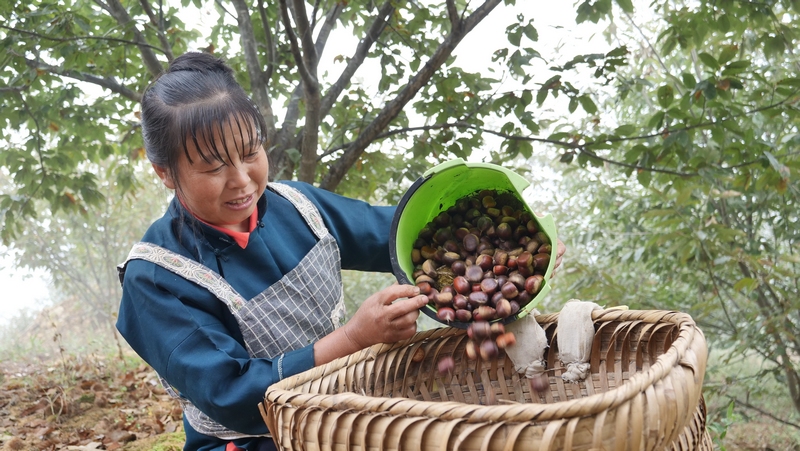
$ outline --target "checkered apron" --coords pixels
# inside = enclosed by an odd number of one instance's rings
[[[303,347],[324,337],[341,325],[345,315],[345,308],[342,288],[340,255],[337,243],[325,226],[317,209],[301,192],[287,185],[271,183],[268,188],[289,200],[301,214],[319,241],[294,269],[266,290],[248,301],[236,292],[218,273],[199,263],[151,243],[141,242],[134,245],[126,261],[133,259],[142,259],[159,265],[207,289],[226,305],[238,322],[250,357],[273,359],[281,379],[283,353]],[[167,392],[181,402],[186,418],[194,429],[203,434],[227,440],[231,440],[250,436],[226,428],[203,413],[165,380],[159,376]]]

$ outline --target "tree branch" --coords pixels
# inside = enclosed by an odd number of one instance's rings
[[[264,6],[264,0],[259,0],[257,6],[265,35],[265,39],[267,58],[267,65],[264,76],[266,83],[270,83],[272,74],[276,63],[276,49],[275,42],[267,16],[265,7]],[[269,136],[268,139],[272,140],[273,136]]]
[[[303,58],[306,63],[308,69],[314,77],[316,82],[316,68],[318,64],[318,57],[312,34],[312,29],[309,23],[308,17],[306,13],[304,0],[293,0],[293,12],[303,52]]]
[[[108,3],[103,4],[98,0],[94,0],[103,6],[108,8],[107,9],[114,19],[121,25],[123,30],[130,30],[134,36],[134,41],[139,49],[145,66],[153,77],[155,77],[162,73],[164,69],[144,37],[119,0],[108,0]]]
[[[450,20],[452,30],[456,30],[460,25],[460,20],[454,0],[446,0],[446,6],[449,20]]]
[[[163,18],[157,18],[154,13],[148,1],[149,0],[140,0],[140,3],[143,9],[148,16],[152,25],[155,27],[160,42],[164,49],[164,52],[169,62],[175,59],[171,49],[171,46],[166,36],[163,26]]]
[[[732,396],[728,396],[728,398],[738,404],[740,404],[747,408],[755,411],[773,420],[785,425],[800,429],[800,424],[793,423],[789,421],[780,418],[776,416],[771,413],[757,407],[747,402]]]
[[[538,138],[525,136],[513,135],[508,134],[470,124],[465,122],[458,121],[441,124],[415,127],[408,127],[391,130],[376,135],[373,140],[382,139],[393,135],[406,133],[416,131],[426,131],[451,128],[473,129],[509,140],[523,141],[545,143],[567,148],[576,151],[585,153],[590,157],[606,163],[618,166],[626,167],[631,169],[670,174],[678,176],[687,177],[696,176],[698,173],[685,173],[674,171],[630,164],[616,161],[601,157],[583,147],[590,145],[595,143],[589,143],[581,145],[543,138]],[[320,158],[327,156],[337,151],[351,147],[355,141],[349,143],[343,144],[330,149],[323,154]]]
[[[267,128],[267,139],[269,140],[275,137],[275,120],[268,91],[268,80],[261,68],[258,56],[256,41],[252,25],[248,3],[243,0],[232,0],[237,16],[237,20],[240,33],[240,41],[250,81],[250,90],[254,101],[265,120]]]
[[[215,2],[219,8],[225,12],[225,14],[226,14],[235,20],[238,20],[236,15],[233,14],[229,11],[227,9],[223,3],[219,0],[215,0]]]
[[[97,85],[105,88],[137,103],[141,101],[141,94],[130,89],[122,85],[112,77],[101,78],[93,75],[73,70],[69,70],[47,64],[26,58],[25,59],[26,64],[31,68],[44,71],[58,75]]]
[[[17,33],[57,42],[67,42],[89,40],[98,40],[112,42],[127,45],[141,45],[166,54],[166,50],[159,47],[153,46],[145,43],[143,44],[128,40],[110,37],[100,36],[78,36],[66,38],[54,37],[30,31],[7,26],[0,24],[0,29],[5,29]]]
[[[306,182],[313,183],[316,171],[317,153],[320,113],[320,94],[316,71],[318,62],[316,49],[311,34],[305,8],[305,3],[301,0],[293,0],[293,11],[302,47],[302,53],[293,29],[289,15],[289,8],[285,0],[280,0],[282,18],[290,44],[292,53],[302,80],[302,89],[306,112],[300,147],[301,158],[298,179]]]
[[[0,94],[7,92],[20,92],[28,90],[31,87],[28,85],[24,85],[22,86],[4,86],[0,87]]]
[[[303,83],[310,84],[316,84],[316,81],[309,72],[309,68],[305,65],[305,61],[292,26],[291,19],[289,15],[288,5],[286,4],[286,0],[280,0],[281,12],[282,20],[287,37],[289,41],[292,54]]]
[[[323,189],[333,190],[341,181],[349,169],[360,157],[366,148],[388,125],[399,114],[402,109],[417,93],[424,86],[429,82],[433,75],[450,56],[455,48],[465,36],[499,4],[501,0],[487,0],[476,9],[472,14],[461,22],[462,26],[451,31],[429,60],[409,81],[393,100],[387,103],[374,119],[361,133],[345,152],[340,159],[331,165],[327,174],[323,179],[320,185]]]
[[[303,133],[301,129],[299,137],[295,135],[300,114],[300,103],[304,96],[304,84],[300,82],[290,96],[286,110],[283,123],[274,144],[270,148],[271,154],[270,179],[275,180],[290,178],[293,172],[294,163],[285,157],[287,148],[302,148]],[[341,2],[335,2],[326,14],[326,19],[319,32],[315,44],[315,49],[318,56],[322,54],[330,34],[343,9]],[[323,118],[327,114],[320,113],[318,117]],[[315,154],[317,144],[315,144]]]
[[[334,103],[338,98],[342,91],[349,85],[353,75],[362,64],[373,45],[384,30],[388,22],[388,18],[392,15],[395,10],[392,0],[387,0],[380,8],[364,38],[360,40],[354,54],[349,60],[345,68],[336,81],[328,90],[322,100],[320,117],[326,117],[329,113]]]
[[[317,36],[314,46],[318,61],[322,54],[326,45],[331,32],[335,26],[338,19],[343,11],[343,7],[341,2],[334,2],[333,7],[325,14],[326,18]]]

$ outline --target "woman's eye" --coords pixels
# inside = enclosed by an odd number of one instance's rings
[[[221,172],[225,165],[221,165],[211,169],[204,172],[214,174]]]

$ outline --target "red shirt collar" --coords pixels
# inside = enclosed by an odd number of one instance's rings
[[[256,228],[257,224],[258,212],[255,208],[249,219],[248,232],[240,232],[206,223],[198,218],[198,219],[214,229],[228,235],[233,238],[242,249],[246,248],[249,240],[250,233]]]
[[[248,232],[240,232],[221,227],[205,222],[188,209],[179,197],[180,204],[191,213],[194,218],[212,228],[233,238],[238,245],[243,249],[248,245],[250,233],[256,228],[258,221],[258,208],[255,208],[249,219]]]

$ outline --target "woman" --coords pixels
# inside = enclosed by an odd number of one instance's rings
[[[169,393],[177,397],[184,407],[185,450],[266,450],[275,448],[257,408],[269,384],[380,342],[388,343],[410,338],[416,331],[416,318],[428,299],[414,286],[394,285],[369,296],[348,322],[338,328],[344,316],[341,268],[390,272],[388,233],[395,208],[374,206],[296,182],[267,183],[268,161],[264,148],[265,125],[261,114],[234,79],[233,72],[224,62],[206,53],[188,53],[173,60],[168,70],[147,89],[142,100],[142,130],[147,156],[160,180],[176,194],[164,216],[152,224],[120,269],[123,291],[117,327],[130,345],[158,373]]]

